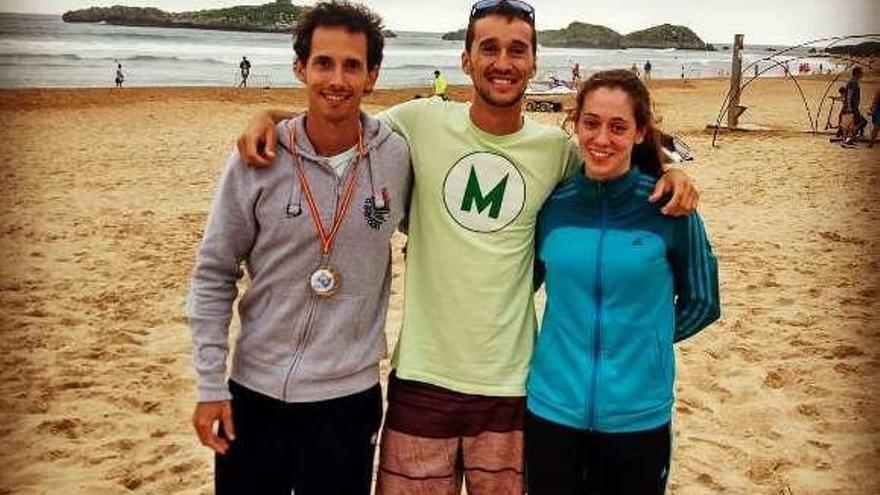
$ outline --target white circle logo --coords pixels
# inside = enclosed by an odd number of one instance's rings
[[[487,152],[476,152],[463,157],[448,171],[444,184],[444,200],[447,211],[458,224],[467,229],[478,232],[495,232],[509,225],[519,214],[524,206],[525,196],[525,185],[523,177],[513,163],[503,156]]]

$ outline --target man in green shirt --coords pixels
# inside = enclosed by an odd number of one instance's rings
[[[456,492],[464,480],[470,495],[522,493],[524,396],[526,376],[537,329],[533,296],[534,229],[538,211],[557,183],[580,166],[575,144],[560,129],[535,122],[521,115],[526,84],[536,73],[536,37],[533,7],[518,0],[483,0],[472,5],[461,69],[473,80],[474,96],[471,104],[441,102],[434,98],[411,101],[388,109],[379,116],[409,142],[414,176],[409,222],[403,325],[393,357],[388,392],[389,403],[381,446],[377,493],[384,495]],[[239,140],[240,153],[252,164],[263,165],[275,150],[274,120],[290,115],[284,112],[263,112]],[[674,190],[673,198],[663,211],[667,213],[689,212],[696,206],[696,192],[683,172],[670,172],[660,181],[652,197],[653,201]]]

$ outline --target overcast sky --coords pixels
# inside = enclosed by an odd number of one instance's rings
[[[704,41],[730,43],[735,33],[745,33],[747,44],[796,44],[815,39],[838,35],[880,33],[880,0],[537,0],[532,3],[537,9],[537,23],[539,30],[560,28],[575,20],[609,27],[623,34],[662,23],[682,24],[692,28]],[[382,15],[391,30],[448,31],[464,27],[472,0],[362,0]],[[156,7],[170,12],[206,9],[246,4],[257,5],[267,2],[258,0],[0,0],[0,11],[59,14],[69,10],[95,6],[123,5]],[[310,0],[294,0],[294,4],[307,5],[315,2]]]

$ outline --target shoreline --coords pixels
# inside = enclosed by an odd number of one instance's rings
[[[161,101],[168,98],[227,102],[239,104],[265,103],[304,106],[306,102],[305,88],[300,87],[240,88],[229,86],[128,86],[117,89],[110,84],[106,86],[78,87],[42,87],[0,88],[0,110],[15,109],[58,108],[92,106],[114,106],[123,101]],[[428,97],[433,89],[427,85],[375,89],[371,94],[364,97],[363,104],[367,106],[384,106],[408,100],[417,96]],[[726,93],[729,78],[717,77],[653,79],[647,85],[652,92],[668,90],[692,90],[707,87],[723,88]],[[450,99],[454,101],[468,101],[471,97],[472,85],[449,85]],[[803,83],[830,82],[835,79],[833,75],[799,76],[798,81]],[[776,81],[784,81],[788,78],[771,76],[758,78],[758,82],[772,84]],[[846,75],[841,75],[836,82],[842,85],[846,80]],[[863,85],[875,79],[869,76],[863,79]]]

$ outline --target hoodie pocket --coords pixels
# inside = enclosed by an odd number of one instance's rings
[[[323,380],[344,377],[360,371],[370,364],[376,342],[376,336],[372,335],[372,325],[364,322],[364,297],[350,294],[338,294],[330,298],[317,300],[309,331],[310,336],[304,350],[297,374],[316,380]]]

